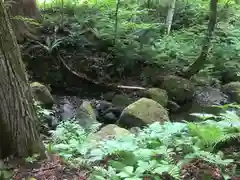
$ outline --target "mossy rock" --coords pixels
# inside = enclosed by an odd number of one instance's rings
[[[79,123],[82,127],[87,129],[91,127],[94,123],[97,123],[97,120],[96,113],[91,104],[91,102],[87,101],[83,101],[83,102],[80,107],[79,106],[76,110],[76,118]]]
[[[212,83],[210,78],[208,77],[194,76],[191,78],[191,82],[198,86],[210,86],[211,84]]]
[[[172,75],[168,75],[163,78],[163,81],[161,85],[161,88],[166,90],[168,94],[169,99],[175,101],[180,104],[184,103],[192,99],[193,98],[194,86],[189,80],[176,76]]]
[[[134,102],[132,99],[125,95],[120,94],[116,94],[113,98],[112,100],[112,104],[116,105],[114,106],[125,107]]]
[[[231,100],[236,102],[239,103],[240,103],[240,81],[234,81],[236,82],[231,82],[227,84],[223,85],[222,90],[225,93],[230,96]]]
[[[155,101],[147,98],[142,98],[126,107],[123,111],[118,122],[121,126],[129,128],[136,127],[141,127],[145,125],[150,124],[154,122],[158,122],[162,123],[165,121],[169,121],[168,111],[161,105]]]
[[[38,82],[34,82],[30,84],[31,89],[33,96],[33,98],[37,101],[42,105],[48,108],[51,108],[53,106],[54,102],[54,100],[48,88],[44,85]]]
[[[153,100],[157,102],[163,106],[164,107],[166,107],[168,102],[168,98],[167,91],[164,90],[159,88],[150,88],[146,90],[143,93],[143,97],[145,97]]]
[[[131,134],[128,130],[120,127],[114,124],[111,124],[104,126],[101,130],[94,134],[96,135],[101,139],[103,139],[109,137],[115,137],[127,135]]]
[[[88,136],[87,141],[94,144],[95,145],[102,140],[105,140],[109,138],[122,136],[129,135],[132,133],[126,129],[120,127],[114,124],[110,124],[108,125],[107,125],[102,128],[97,132]]]
[[[203,86],[207,87],[210,86],[214,87],[213,86],[217,88],[220,88],[221,87],[220,83],[221,84],[219,80],[208,75],[196,75],[191,78],[191,82],[196,86]]]

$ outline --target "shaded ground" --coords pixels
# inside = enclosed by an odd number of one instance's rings
[[[30,163],[24,165],[18,166],[14,171],[13,180],[18,180],[34,178],[30,180],[33,180],[35,179],[40,180],[68,180],[83,180],[87,179],[88,173],[87,171],[82,170],[71,167],[65,163],[63,163],[59,157],[59,156],[55,155],[50,158],[46,160],[44,160],[40,162],[36,162],[29,164]]]
[[[60,158],[55,154],[51,159],[45,160],[41,162],[36,162],[32,164],[25,164],[25,166],[21,166],[15,169],[14,172],[13,180],[17,180],[34,178],[38,180],[65,180],[63,179],[72,180],[86,180],[90,172],[74,168],[70,168],[67,164],[63,163]],[[209,179],[214,180],[225,180],[221,174],[220,169],[212,165],[210,165],[200,160],[193,160],[192,162],[182,167],[181,174],[181,180],[205,180]],[[240,180],[240,176],[232,176],[230,180]],[[171,178],[167,177],[161,177],[165,180],[171,180]],[[145,178],[145,180],[151,180],[151,178]],[[30,179],[33,180],[35,179]]]

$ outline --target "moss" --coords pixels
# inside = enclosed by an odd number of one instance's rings
[[[166,91],[162,89],[158,88],[151,88],[147,89],[147,90],[143,92],[143,96],[147,98],[151,99],[157,102],[163,106],[164,107],[166,107],[168,102],[168,96]]]
[[[123,128],[117,127],[119,126],[112,124],[110,124],[104,127],[98,132],[95,134],[101,137],[102,138],[109,136],[116,136],[114,137],[118,136],[127,135],[131,133],[127,130]]]
[[[142,126],[148,124],[150,124],[157,121],[161,123],[163,123],[165,121],[169,121],[168,113],[166,109],[161,105],[155,101],[152,100],[147,98],[142,98],[137,101],[133,103],[124,109],[121,115],[119,122],[120,125],[127,126],[127,127]]]
[[[115,137],[127,135],[131,134],[128,130],[120,127],[114,124],[109,124],[104,127],[99,131],[93,134],[90,134],[87,139],[88,142],[93,144],[93,145],[97,146],[97,145],[100,141],[109,137],[109,136],[111,137]]]
[[[54,100],[48,88],[44,85],[38,82],[34,82],[30,84],[31,90],[33,94],[34,99],[38,101],[43,105],[47,107],[51,107],[54,103]]]
[[[171,75],[169,75],[164,77],[163,82],[161,86],[161,88],[166,90],[170,99],[175,101],[180,104],[192,99],[193,95],[194,87],[192,83],[188,80],[177,76]]]

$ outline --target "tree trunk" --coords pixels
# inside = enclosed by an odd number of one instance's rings
[[[40,136],[37,127],[37,116],[33,106],[33,100],[26,73],[25,72],[25,68],[21,58],[20,50],[15,37],[11,26],[9,17],[4,7],[3,1],[0,0],[0,69],[0,102],[0,157],[2,158],[7,156],[12,155],[19,157],[23,157],[31,155],[34,153],[40,153],[40,155],[44,155],[43,145],[40,140]]]
[[[202,69],[205,64],[206,63],[208,54],[210,47],[213,34],[213,32],[215,28],[217,16],[217,0],[211,0],[210,3],[210,12],[208,26],[208,30],[205,38],[203,44],[202,48],[201,53],[197,59],[195,61],[187,70],[183,75],[185,78],[189,78],[196,74]]]
[[[34,0],[7,0],[7,4],[8,2],[11,4],[10,7],[9,12],[13,18],[19,16],[26,18],[30,18],[36,20],[40,20],[40,13],[37,7],[36,1]],[[13,28],[14,31],[18,41],[21,42],[25,40],[26,38],[37,39],[34,35],[36,33],[35,31],[36,29],[30,24],[29,24],[23,20],[18,18],[19,19],[16,18],[12,20]]]
[[[169,35],[171,30],[173,19],[174,14],[175,12],[176,0],[172,0],[172,1],[169,7],[166,20],[167,30],[167,35]]]

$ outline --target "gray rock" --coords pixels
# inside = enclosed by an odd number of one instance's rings
[[[60,119],[62,120],[66,120],[73,119],[75,115],[75,109],[71,102],[67,100],[65,100],[65,103],[61,105],[60,106]]]
[[[194,93],[194,97],[193,102],[198,104],[202,106],[222,105],[229,103],[229,97],[218,89],[210,87],[201,87],[197,89],[196,89]]]
[[[97,117],[98,121],[107,124],[112,124],[116,123],[116,122],[120,116],[122,112],[123,108],[114,106],[113,104],[107,101],[101,100],[97,100],[99,101],[94,102],[95,109],[97,110]]]
[[[89,129],[93,124],[98,123],[97,120],[96,114],[91,104],[91,102],[87,101],[83,101],[82,105],[78,108],[76,110],[76,119],[83,128]]]
[[[217,114],[221,112],[221,109],[214,106],[220,106],[229,103],[229,97],[218,89],[210,87],[201,87],[194,91],[194,96],[192,104],[190,111],[190,113],[204,113]]]

